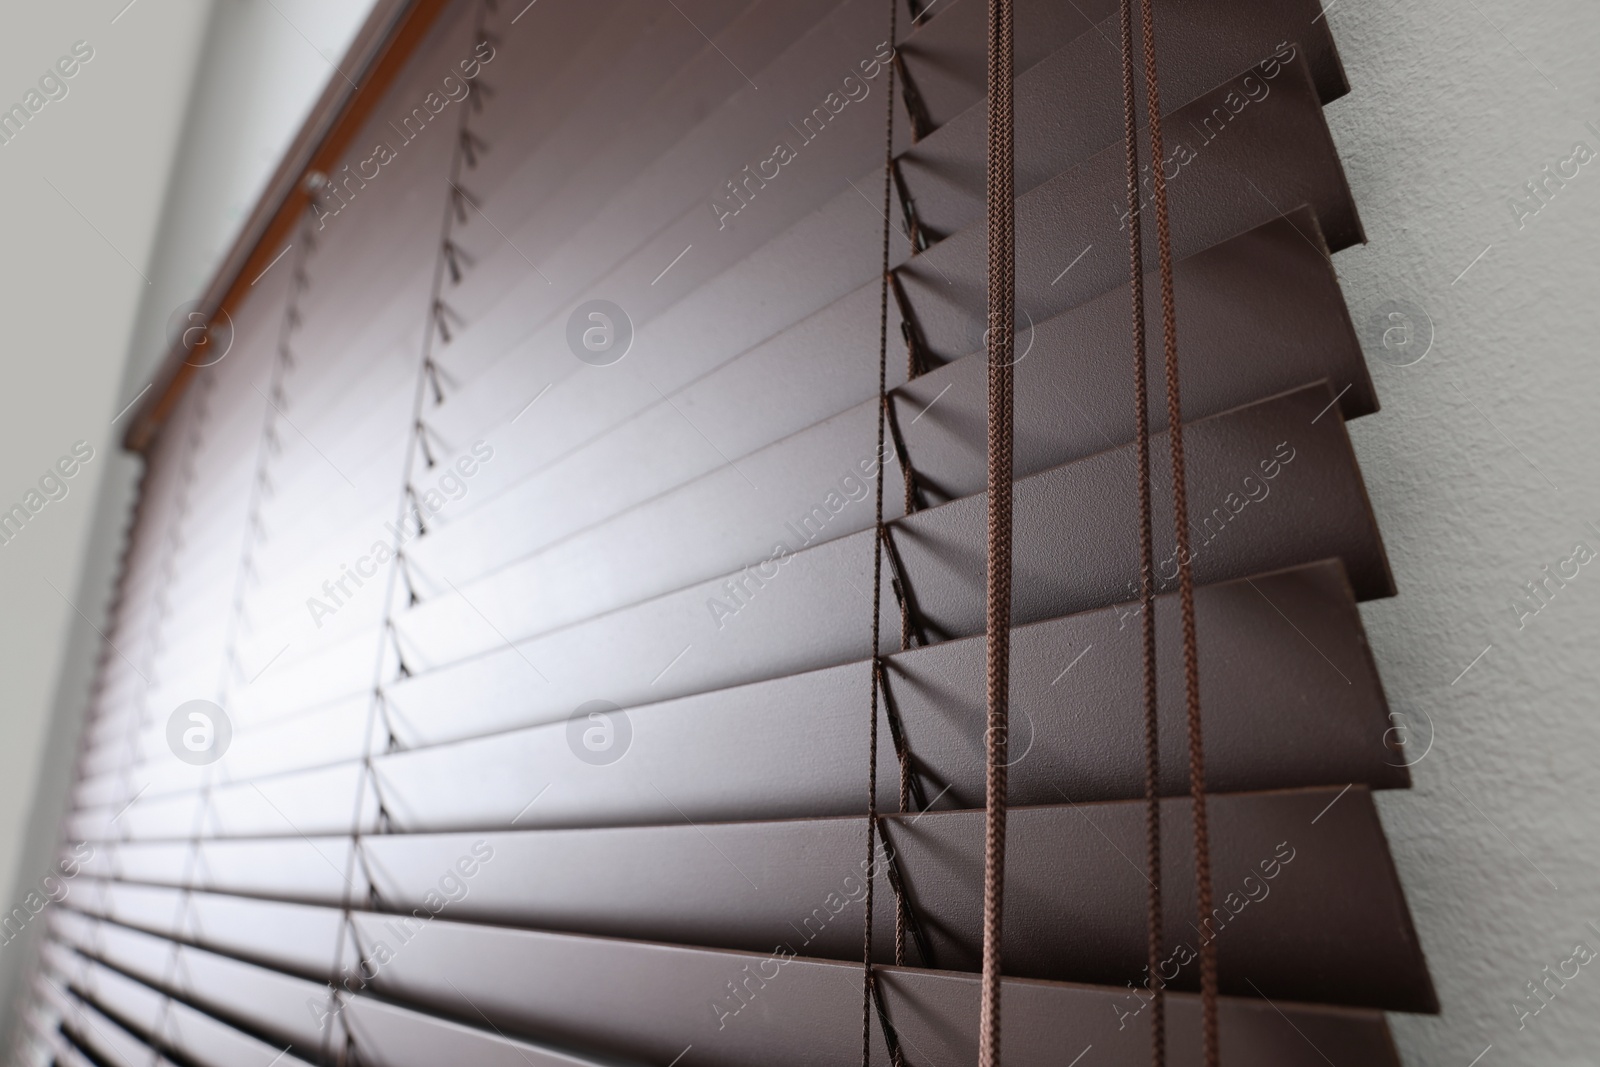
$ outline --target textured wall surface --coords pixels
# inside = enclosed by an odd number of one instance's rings
[[[1431,723],[1433,747],[1414,769],[1416,789],[1380,798],[1385,821],[1444,1008],[1439,1018],[1393,1018],[1406,1062],[1417,1065],[1589,1065],[1600,1061],[1600,963],[1569,962],[1579,941],[1600,953],[1600,646],[1600,557],[1585,566],[1574,559],[1579,542],[1600,553],[1600,486],[1596,402],[1600,395],[1600,155],[1587,165],[1568,163],[1580,143],[1600,154],[1600,13],[1588,0],[1411,0],[1398,4],[1337,0],[1329,15],[1354,91],[1327,110],[1371,243],[1341,254],[1336,262],[1358,329],[1396,300],[1417,332],[1408,349],[1403,334],[1363,337],[1384,410],[1351,426],[1399,585],[1398,598],[1366,605],[1364,614],[1396,718],[1422,747]],[[1578,575],[1532,601],[1525,585],[1545,579],[1544,567]],[[1434,338],[1426,357],[1405,367],[1425,340],[1430,319]],[[1528,981],[1548,981],[1544,1001],[1529,994]],[[1545,180],[1544,200],[1534,200],[1525,183]],[[1578,971],[1565,985],[1547,974]]]

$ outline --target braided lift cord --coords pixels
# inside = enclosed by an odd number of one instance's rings
[[[1154,563],[1148,384],[1141,219],[1142,198],[1139,175],[1133,13],[1133,0],[1121,0],[1122,66],[1129,208],[1128,218],[1135,397],[1135,439],[1138,445],[1137,472],[1139,507],[1140,585],[1144,703],[1146,831],[1146,875],[1150,888],[1148,899],[1146,984],[1151,994],[1151,1067],[1165,1066],[1165,1002],[1159,979],[1163,929],[1161,850],[1159,716],[1154,609]]]
[[[1014,134],[1013,87],[1013,25],[1011,0],[990,0],[988,52],[989,82],[987,168],[988,308],[988,409],[986,651],[987,745],[982,967],[979,1030],[979,1067],[1000,1067],[1000,986],[1006,820],[1010,629],[1012,569],[1013,384],[1012,341],[1015,287]]]
[[[880,346],[880,433],[878,459],[881,467],[884,447],[883,426],[893,415],[890,405],[894,403],[886,390],[888,289],[890,280],[890,236],[889,213],[892,183],[895,176],[893,149],[896,78],[897,63],[888,64],[885,136],[885,180],[883,210],[885,220],[882,259],[883,272],[881,297]],[[912,788],[909,744],[901,737],[897,752],[899,759],[898,810],[903,813],[910,811]],[[897,879],[894,959],[897,966],[904,966],[907,935],[907,908],[901,882]],[[900,600],[900,651],[908,651],[911,646],[911,604],[908,588],[902,588]],[[909,517],[916,509],[915,484],[908,459],[902,459],[903,514]],[[890,0],[889,43],[896,44],[898,0]],[[915,348],[907,344],[907,382],[917,376]],[[878,521],[880,543],[888,534],[879,510]],[[916,242],[908,231],[912,255],[916,254]],[[887,686],[886,676],[876,684]],[[930,963],[924,958],[922,966]]]
[[[1153,192],[1157,223],[1169,437],[1172,473],[1173,515],[1179,578],[1189,755],[1189,772],[1192,803],[1198,913],[1202,931],[1212,912],[1212,890],[1196,627],[1190,554],[1179,370],[1177,348],[1170,221],[1162,161],[1164,157],[1152,0],[1142,0],[1143,60],[1145,68]],[[1218,1067],[1220,1057],[1217,1012],[1217,978],[1214,940],[1201,936],[1199,952],[1202,1002],[1203,1061],[1206,1067]]]
[[[216,374],[203,376],[196,390],[191,424],[185,445],[185,465],[180,484],[179,501],[169,534],[166,552],[169,563],[177,558],[179,530],[187,518],[192,504],[191,493],[197,480],[196,458],[211,416],[211,394],[216,386]],[[183,886],[173,917],[174,925],[181,929],[192,908],[192,886],[205,817],[210,811],[213,767],[206,765],[202,779],[201,802],[195,809],[190,836],[186,842],[181,878]],[[160,1045],[171,1016],[174,997],[171,992],[181,959],[181,942],[172,940],[161,982],[161,1007],[151,1031],[154,1039],[151,1046],[152,1063],[160,1057]],[[223,677],[228,673],[224,659]],[[149,685],[143,702],[147,705]]]
[[[881,634],[881,603],[884,538],[884,449],[887,425],[887,339],[890,232],[889,212],[892,180],[893,144],[894,68],[891,64],[888,71],[881,260],[878,380],[877,471],[875,481],[875,527],[872,598],[871,649],[872,658],[868,761],[867,861],[864,902],[862,1014],[862,1067],[871,1067],[871,1021],[876,980],[872,960],[876,844],[879,833],[877,799],[878,724],[881,676],[878,664]],[[903,962],[904,944],[904,904],[896,884],[896,964]],[[889,41],[892,47],[897,35],[898,0],[889,0]],[[902,806],[908,787],[904,759],[901,763],[901,788]],[[893,1067],[901,1067],[898,1047],[892,1047]]]

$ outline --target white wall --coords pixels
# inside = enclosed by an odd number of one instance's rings
[[[67,95],[45,104],[14,139],[0,147],[0,323],[4,406],[0,413],[0,511],[22,502],[46,470],[77,441],[85,441],[96,457],[68,482],[67,497],[45,505],[14,540],[0,546],[0,891],[6,912],[22,900],[24,885],[48,872],[37,845],[23,850],[36,825],[41,769],[48,762],[57,778],[62,758],[51,716],[69,645],[78,637],[69,687],[80,708],[83,696],[84,617],[103,619],[110,566],[97,566],[85,582],[82,568],[92,537],[107,525],[95,519],[103,487],[114,503],[137,464],[117,453],[118,427],[111,424],[122,403],[118,393],[128,336],[142,299],[151,287],[145,281],[208,7],[204,0],[145,0],[122,12],[126,0],[95,0],[91,3],[6,3],[0,32],[0,107],[19,102],[53,64],[82,39],[94,56],[66,83]],[[0,948],[0,995],[9,1000],[10,982],[28,949],[20,940]],[[97,557],[112,551],[116,537],[95,537]]]
[[[1409,300],[1430,316],[1436,335],[1428,356],[1413,366],[1391,367],[1367,348],[1384,410],[1350,427],[1398,581],[1399,596],[1363,610],[1394,711],[1436,729],[1433,750],[1414,768],[1415,790],[1383,796],[1379,804],[1445,1010],[1439,1018],[1392,1017],[1407,1064],[1465,1067],[1492,1045],[1478,1067],[1592,1065],[1600,1054],[1600,961],[1590,965],[1519,1031],[1524,984],[1569,958],[1580,939],[1599,953],[1600,867],[1600,562],[1590,563],[1531,620],[1511,606],[1521,587],[1569,556],[1579,540],[1600,553],[1597,406],[1600,386],[1600,156],[1521,228],[1508,202],[1546,165],[1567,159],[1578,141],[1599,152],[1600,94],[1600,11],[1591,0],[1339,0],[1328,15],[1354,90],[1327,112],[1371,242],[1335,258],[1358,327],[1387,300]]]
[[[66,97],[47,103],[14,140],[1,146],[0,313],[7,345],[0,353],[7,402],[0,418],[0,510],[11,507],[79,439],[92,445],[96,458],[71,480],[66,498],[47,504],[12,543],[0,545],[0,600],[7,608],[0,636],[0,891],[7,912],[48,869],[78,727],[88,692],[139,464],[118,450],[128,416],[111,421],[143,389],[160,357],[167,320],[174,307],[199,295],[287,146],[371,7],[371,0],[133,0],[95,0],[85,3],[4,3],[0,37],[0,106],[16,102],[75,41],[87,40],[95,54],[69,82]],[[17,975],[27,959],[32,937],[0,947],[0,1027],[5,1027]]]
[[[317,98],[330,80],[345,77],[336,69],[374,0],[216,0],[180,150],[180,163],[169,191],[159,247],[152,264],[153,293],[143,308],[131,346],[127,384],[131,394],[147,384],[162,354],[171,309],[199,297]]]

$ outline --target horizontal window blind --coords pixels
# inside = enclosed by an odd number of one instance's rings
[[[305,175],[277,265],[233,308],[233,347],[143,412],[146,469],[62,836],[71,892],[50,907],[20,1062],[42,1065],[837,1064],[861,1059],[863,936],[869,885],[877,999],[866,1015],[872,1063],[967,1063],[977,1055],[984,873],[988,233],[985,217],[987,7],[983,0],[899,0],[891,41],[888,0],[545,0],[538,4],[416,4],[390,29],[392,70],[336,166]],[[1167,465],[1152,468],[1161,863],[1148,870],[1138,456],[1167,454],[1166,408],[1153,401],[1147,443],[1136,425],[1120,3],[1016,0],[1014,538],[1002,1001],[1005,1064],[1150,1063],[1153,988],[1162,991],[1169,1062],[1202,1063],[1201,943],[1217,953],[1221,1058],[1229,1064],[1398,1064],[1383,1013],[1439,1008],[1373,797],[1411,782],[1357,605],[1396,591],[1345,423],[1379,408],[1331,258],[1365,236],[1321,109],[1350,89],[1315,0],[1154,0],[1179,348],[1190,549],[1178,559]],[[1184,563],[1195,581],[1214,913],[1199,917],[1178,589]],[[1160,884],[1160,975],[1148,974],[1146,899]],[[1162,284],[1153,225],[1145,221],[1144,292]],[[886,400],[879,402],[879,326],[888,332]],[[1160,306],[1146,298],[1146,336],[1161,336]]]

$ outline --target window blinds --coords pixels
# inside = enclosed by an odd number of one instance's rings
[[[902,6],[891,45],[885,0],[790,5],[772,0],[547,0],[534,6],[463,0],[413,8],[391,33],[415,43],[335,165],[308,177],[279,261],[233,308],[233,349],[144,414],[147,465],[63,840],[92,854],[50,915],[22,1052],[31,1064],[831,1064],[858,1060],[864,888],[871,880],[882,1013],[871,1016],[873,1062],[889,1063],[885,1022],[908,1064],[971,1062],[976,1052],[983,853],[984,3],[960,0]],[[1198,942],[1215,941],[1226,1063],[1396,1064],[1383,1013],[1438,1008],[1372,797],[1410,783],[1356,605],[1395,590],[1344,423],[1378,407],[1329,257],[1363,235],[1320,109],[1348,88],[1313,0],[1157,0],[1170,200],[1217,912],[1197,925],[1179,646],[1161,639],[1162,871],[1145,871],[1137,506],[1118,4],[1016,3],[1016,514],[1004,1000],[1005,1063],[1148,1063],[1145,887],[1161,879],[1169,1062],[1199,1063]],[[883,109],[894,70],[888,444],[877,448]],[[215,762],[177,759],[168,724],[193,699],[220,705],[232,737]],[[1158,631],[1177,631],[1169,484],[1155,464]],[[877,780],[885,846],[866,856],[868,705],[875,654],[884,665]],[[883,473],[888,524],[880,647],[871,647],[874,478]],[[909,906],[905,966],[892,965],[897,880]],[[914,804],[901,813],[893,733],[909,748]]]

